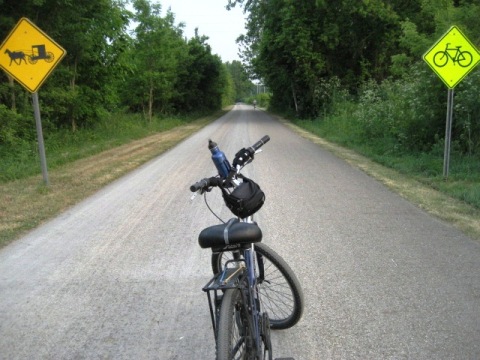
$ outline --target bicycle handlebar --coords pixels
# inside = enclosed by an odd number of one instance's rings
[[[218,186],[222,184],[223,182],[224,181],[220,178],[216,177],[213,177],[209,178],[205,178],[194,184],[190,186],[190,192],[194,192],[214,186]]]
[[[240,167],[244,165],[253,160],[253,157],[256,151],[270,140],[270,136],[266,135],[250,147],[241,149],[236,155],[233,162],[234,168],[233,166],[230,173],[235,173],[239,170],[235,169],[238,165]],[[193,192],[199,191],[203,191],[211,187],[220,186],[224,184],[224,179],[217,177],[211,177],[209,178],[205,178],[201,180],[190,186],[190,191]]]
[[[271,139],[267,134],[262,139],[257,142],[250,147],[246,148],[243,148],[236,153],[233,163],[233,167],[230,175],[234,174],[238,167],[238,166],[242,167],[252,161],[255,153],[261,147]]]
[[[261,138],[263,139],[261,139],[253,145],[250,147],[253,149],[253,153],[254,153],[262,146],[267,143],[270,139],[271,138],[267,135],[266,135]]]

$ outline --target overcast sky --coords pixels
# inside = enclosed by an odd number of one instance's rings
[[[230,11],[226,10],[227,0],[157,0],[156,2],[162,4],[162,18],[166,13],[169,6],[175,15],[175,24],[185,22],[184,34],[189,38],[193,37],[195,28],[199,28],[199,35],[205,35],[209,37],[208,43],[212,48],[212,53],[217,54],[221,57],[223,62],[230,62],[234,60],[240,60],[238,53],[238,47],[235,41],[238,36],[244,33],[245,16],[242,10],[238,6]]]

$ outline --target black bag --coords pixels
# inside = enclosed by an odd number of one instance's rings
[[[243,182],[230,193],[225,188],[221,187],[221,188],[226,206],[231,210],[231,212],[240,218],[245,218],[252,215],[260,209],[264,203],[265,199],[265,194],[255,182],[243,176]]]

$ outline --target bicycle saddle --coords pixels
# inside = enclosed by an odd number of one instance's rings
[[[262,233],[260,228],[256,224],[240,222],[237,218],[232,218],[227,223],[208,227],[201,231],[199,235],[199,245],[203,248],[209,248],[240,244],[247,244],[259,242],[262,240]]]

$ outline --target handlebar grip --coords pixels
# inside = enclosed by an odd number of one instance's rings
[[[262,146],[267,143],[270,139],[271,138],[267,135],[266,135],[261,138],[263,139],[261,139],[253,145],[252,146],[253,150],[256,151]]]
[[[221,178],[216,177],[213,177],[209,178],[205,178],[194,184],[190,186],[190,191],[193,192],[200,191],[198,190],[205,189],[215,186],[220,186],[223,182]]]
[[[208,186],[208,179],[205,178],[198,182],[190,186],[190,190],[191,192],[195,192],[203,188]]]

